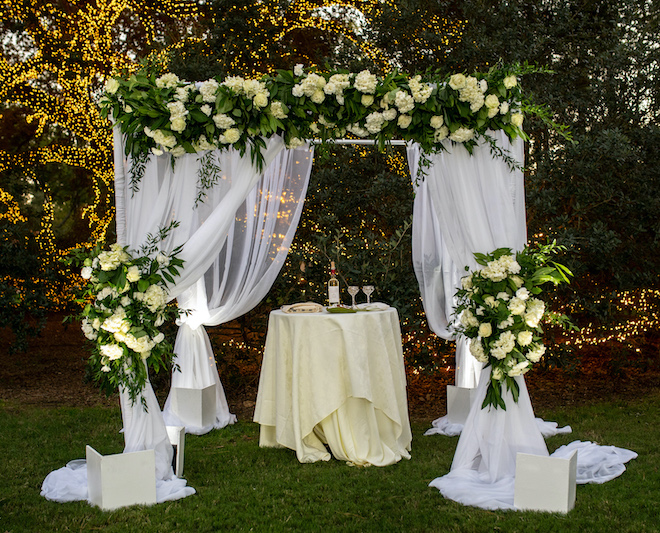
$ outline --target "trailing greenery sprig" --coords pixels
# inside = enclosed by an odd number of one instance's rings
[[[477,360],[491,367],[490,379],[482,408],[489,406],[506,408],[501,388],[504,383],[517,403],[519,395],[519,387],[514,378],[527,372],[545,354],[545,347],[542,342],[542,322],[548,321],[566,328],[575,328],[568,317],[547,310],[545,303],[539,298],[543,284],[550,282],[554,284],[568,283],[572,273],[564,266],[550,260],[551,256],[562,248],[553,243],[535,248],[527,247],[515,254],[508,248],[500,248],[488,254],[474,253],[477,263],[483,267],[462,278],[462,288],[456,292],[458,303],[455,312],[460,319],[460,324],[455,330],[471,339],[470,351]]]
[[[82,268],[81,276],[87,282],[78,295],[78,301],[85,306],[79,316],[85,337],[93,342],[92,353],[88,362],[93,378],[108,395],[121,387],[127,391],[132,402],[139,398],[146,411],[147,407],[142,392],[147,381],[149,368],[156,372],[172,363],[173,348],[159,329],[166,321],[176,319],[180,313],[177,307],[167,305],[167,282],[173,283],[184,262],[176,256],[181,250],[177,249],[169,256],[159,253],[154,257],[132,255],[127,248],[116,244],[111,245],[109,250],[102,250],[98,243],[91,251],[77,249],[72,251],[69,262]]]

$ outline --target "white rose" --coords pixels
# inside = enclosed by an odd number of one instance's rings
[[[151,151],[154,155],[159,156],[163,155],[164,152],[162,150],[152,146]]]
[[[115,94],[118,89],[119,89],[120,85],[119,81],[117,79],[113,78],[109,78],[106,82],[105,87],[105,92],[109,94]]]
[[[450,77],[449,84],[450,87],[455,90],[458,90],[464,87],[466,83],[466,79],[465,75],[458,73],[460,74],[455,74]]]
[[[133,265],[134,266],[130,266],[128,270],[126,275],[126,279],[130,282],[135,282],[139,281],[141,277],[139,268],[137,266]]]
[[[493,368],[491,374],[491,379],[497,381],[502,381],[504,377],[504,375],[501,369],[502,368],[496,367],[498,368]]]
[[[523,124],[524,118],[523,114],[521,113],[515,113],[511,115],[511,123],[515,126],[519,128],[521,128]]]
[[[511,75],[504,78],[503,83],[506,89],[511,89],[517,85],[517,79],[515,75]]]
[[[431,118],[430,123],[431,127],[437,130],[437,129],[441,128],[444,124],[444,120],[443,116],[437,115],[432,117]]]
[[[171,120],[171,127],[172,131],[181,132],[185,131],[186,125],[186,121],[184,117],[176,117]]]
[[[164,334],[161,332],[159,332],[153,339],[153,343],[157,344],[161,343],[164,339]]]
[[[238,129],[234,128],[229,128],[224,134],[225,145],[226,144],[233,144],[239,140],[240,138],[240,132]]]
[[[90,279],[92,275],[93,271],[93,269],[89,266],[84,266],[81,271],[81,275],[83,279]]]
[[[268,106],[268,98],[265,93],[261,92],[254,96],[253,101],[254,105],[261,108]]]
[[[405,129],[409,126],[413,118],[409,115],[400,115],[398,119],[397,123],[400,128]]]
[[[157,253],[156,260],[161,267],[166,267],[170,264],[170,260],[169,257],[161,253]]]
[[[363,94],[361,98],[361,104],[366,107],[367,107],[371,106],[374,102],[374,96],[370,94]]]
[[[296,64],[294,68],[294,75],[297,76],[302,76],[303,74],[303,68],[304,68],[303,64]]]
[[[206,104],[203,104],[200,109],[206,116],[210,116],[211,115],[213,110],[212,109],[210,105]]]
[[[492,327],[490,323],[482,323],[479,327],[478,331],[478,335],[483,338],[489,337],[492,333]]]
[[[496,299],[505,301],[509,301],[510,299],[510,295],[506,292],[501,292],[497,294]]]
[[[505,101],[501,103],[500,106],[499,110],[500,114],[505,115],[507,114],[509,110],[509,106],[508,102]]]
[[[498,97],[494,94],[491,94],[485,97],[485,104],[487,108],[492,109],[498,109],[499,107],[499,101]]]

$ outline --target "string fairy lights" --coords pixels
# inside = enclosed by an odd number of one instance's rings
[[[130,49],[136,36],[126,34],[137,29],[145,33],[140,46],[161,48],[157,55],[164,61],[171,48],[185,49],[190,40],[180,40],[167,48],[163,42],[161,21],[168,17],[186,26],[202,14],[201,2],[178,0],[97,0],[93,2],[78,0],[44,2],[37,0],[1,0],[4,21],[15,23],[2,45],[3,54],[0,58],[0,102],[5,107],[22,108],[25,112],[25,121],[35,129],[28,149],[14,152],[0,151],[0,175],[19,168],[30,178],[36,169],[53,164],[81,169],[88,177],[93,200],[81,212],[90,229],[85,245],[105,238],[114,216],[112,152],[112,135],[109,123],[101,117],[97,104],[103,83],[115,70],[133,69],[142,50]],[[246,76],[255,76],[264,65],[308,59],[307,65],[312,65],[312,54],[305,50],[278,46],[300,31],[314,31],[340,38],[385,70],[395,69],[399,58],[384,51],[369,38],[370,21],[377,20],[388,9],[395,17],[401,12],[397,2],[378,0],[291,0],[283,11],[276,0],[263,0],[251,6],[250,17],[246,17],[247,37],[258,43],[256,47],[248,47],[251,61],[241,64],[242,56],[233,57],[230,67]],[[591,325],[569,336],[567,343],[577,347],[611,341],[625,342],[659,327],[658,304],[660,292],[649,289],[617,293],[617,310],[623,314],[634,308],[636,312],[625,321],[606,328]],[[432,56],[438,61],[438,50],[430,51],[424,45],[424,33],[440,34],[447,49],[460,40],[464,21],[448,20],[436,14],[426,14],[410,34],[394,37],[394,46],[421,59]],[[54,232],[55,206],[50,190],[44,187],[44,212],[37,237],[39,248],[50,264],[65,251],[57,249]],[[21,210],[21,198],[15,198],[0,185],[0,219],[12,223],[28,222]],[[386,156],[391,172],[407,176],[407,163],[403,152],[393,151]],[[310,255],[310,243],[302,243],[296,253],[303,256]],[[247,14],[249,7],[233,5],[230,11]],[[236,32],[229,27],[223,38],[236,41]],[[6,115],[0,114],[0,122],[4,128],[11,128]],[[61,294],[49,288],[52,301],[59,301]],[[426,342],[411,336],[410,343]],[[269,39],[255,39],[267,35]]]

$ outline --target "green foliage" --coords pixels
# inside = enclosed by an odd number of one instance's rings
[[[42,261],[38,244],[33,234],[27,229],[27,222],[11,222],[6,218],[0,218],[0,321],[4,327],[10,328],[14,334],[14,340],[10,347],[10,353],[21,352],[27,350],[29,338],[37,336],[43,329],[50,304],[47,292],[47,281],[53,279],[52,270]]]
[[[660,422],[660,398],[657,393],[640,400],[629,402],[616,401],[588,406],[572,406],[538,412],[539,416],[573,426],[573,433],[547,439],[549,451],[578,438],[635,450],[640,456],[629,463],[622,476],[602,485],[578,485],[575,509],[566,515],[534,512],[491,511],[462,506],[444,498],[427,484],[434,478],[448,473],[458,438],[424,437],[429,420],[413,422],[412,458],[388,467],[355,468],[337,460],[301,465],[291,450],[258,448],[259,426],[243,422],[203,436],[186,435],[185,479],[198,493],[187,498],[151,506],[136,506],[105,512],[84,502],[61,504],[45,500],[38,492],[46,474],[83,455],[86,443],[104,454],[120,453],[124,442],[117,430],[122,424],[119,409],[27,408],[0,402],[0,446],[3,451],[3,482],[0,486],[0,515],[4,532],[101,530],[105,532],[232,531],[322,531],[409,532],[560,531],[568,533],[585,533],[609,531],[643,533],[657,532],[657,509],[660,504],[660,478],[656,469],[660,456],[655,429]]]

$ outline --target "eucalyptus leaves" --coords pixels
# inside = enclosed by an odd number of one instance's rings
[[[546,319],[564,326],[573,327],[566,316],[549,312],[544,301],[540,297],[542,290],[541,285],[550,282],[555,285],[569,282],[570,271],[563,265],[550,261],[550,256],[560,248],[554,243],[537,248],[527,248],[515,254],[508,248],[500,248],[488,254],[475,254],[476,262],[484,267],[462,278],[462,287],[456,294],[458,301],[456,313],[460,318],[459,332],[471,339],[470,351],[477,360],[491,367],[491,376],[482,408],[489,406],[506,409],[501,388],[504,383],[511,392],[514,400],[518,401],[519,387],[514,378],[525,373],[544,356],[545,350],[542,340],[542,324]]]

